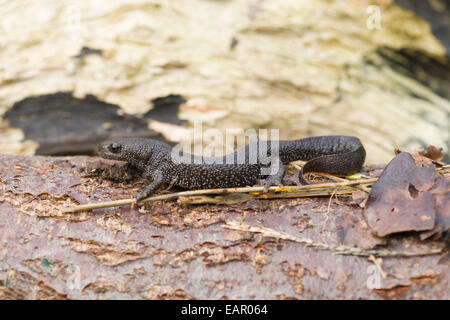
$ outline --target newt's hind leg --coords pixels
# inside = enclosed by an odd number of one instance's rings
[[[267,193],[270,186],[274,186],[274,185],[278,186],[282,186],[283,185],[282,180],[285,173],[285,169],[284,164],[279,160],[281,159],[277,158],[272,160],[271,167],[274,167],[276,170],[276,172],[268,176],[265,180],[263,184],[264,188],[264,193]]]

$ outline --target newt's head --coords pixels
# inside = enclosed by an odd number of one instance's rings
[[[170,148],[170,147],[162,142],[156,140],[143,138],[115,138],[101,144],[99,147],[98,152],[101,157],[108,159],[126,161],[132,163],[140,162],[149,160],[155,148],[161,149]]]

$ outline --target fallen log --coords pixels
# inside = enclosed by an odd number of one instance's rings
[[[98,165],[110,165],[111,161],[90,157],[29,157],[0,155],[0,299],[188,299],[344,299],[403,299],[418,298],[447,299],[450,274],[443,239],[421,241],[419,235],[411,233],[380,238],[373,235],[365,220],[362,209],[347,194],[312,198],[258,199],[226,204],[188,204],[172,201],[155,201],[137,205],[98,209],[74,213],[64,212],[63,208],[84,204],[132,197],[146,182],[138,179],[124,184],[87,176],[86,168]],[[411,253],[413,257],[363,257],[352,254],[338,255],[336,249],[344,246],[357,252],[374,250]],[[325,244],[327,248],[317,248],[316,243]],[[416,256],[421,252],[429,252],[427,256]],[[308,239],[304,243],[295,239]]]

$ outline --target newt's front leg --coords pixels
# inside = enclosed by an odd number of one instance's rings
[[[151,172],[147,172],[146,170],[142,176],[143,178],[148,179],[152,179],[152,182],[140,192],[137,194],[136,198],[137,202],[138,202],[146,198],[156,189],[165,182],[165,181],[162,170],[158,170]]]

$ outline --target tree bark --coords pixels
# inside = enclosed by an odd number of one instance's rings
[[[442,254],[414,257],[371,258],[337,254],[331,250],[321,250],[287,239],[286,235],[303,238],[330,246],[341,245],[366,249],[376,248],[380,250],[413,252],[430,250],[442,244],[443,240],[422,242],[417,235],[406,235],[388,238],[377,238],[372,234],[365,221],[363,210],[354,203],[351,197],[337,196],[316,198],[266,200],[252,200],[237,204],[188,205],[171,201],[93,210],[92,212],[64,213],[62,209],[75,205],[130,197],[140,189],[144,182],[140,180],[125,184],[85,176],[89,167],[109,165],[113,162],[91,157],[66,157],[60,158],[40,157],[0,156],[0,298],[5,299],[195,299],[381,299],[408,299],[412,298],[449,299],[449,275],[448,261]],[[241,226],[267,228],[268,233],[243,232],[226,228],[226,224],[231,222]],[[282,233],[284,237],[273,236]]]

